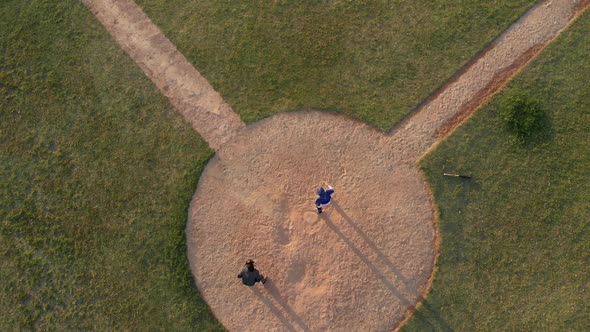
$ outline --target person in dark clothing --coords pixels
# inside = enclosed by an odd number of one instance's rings
[[[330,203],[331,199],[331,195],[335,192],[334,188],[329,185],[328,185],[326,190],[322,187],[320,187],[317,191],[317,193],[316,202],[315,202],[318,214],[322,214],[322,208]]]
[[[246,263],[244,268],[237,277],[242,279],[243,284],[249,286],[254,286],[257,282],[261,282],[262,284],[266,283],[267,278],[260,274],[258,270],[254,268],[254,260],[249,259]]]

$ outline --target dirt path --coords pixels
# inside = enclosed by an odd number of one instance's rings
[[[279,114],[246,127],[223,100],[150,21],[133,2],[126,0],[83,0],[136,62],[217,152],[204,171],[192,201],[186,230],[189,262],[198,288],[216,316],[228,330],[283,331],[389,331],[399,326],[429,289],[436,255],[437,228],[428,186],[415,165],[416,161],[499,89],[565,27],[589,1],[560,0],[546,1],[537,5],[410,116],[386,134],[339,115],[312,111]],[[253,258],[262,272],[271,278],[267,285],[250,288],[241,285],[236,276],[247,258]],[[336,187],[335,202],[320,216],[313,210],[314,190],[326,180]],[[440,316],[435,325],[449,327]]]
[[[589,5],[590,1],[568,0],[550,0],[540,2],[504,33],[493,43],[432,96],[409,117],[394,127],[391,132],[395,140],[406,142],[409,148],[407,158],[415,160],[422,156],[494,94],[504,87],[516,74],[521,69],[564,29]]]
[[[155,84],[162,93],[168,97],[171,103],[189,122],[198,133],[209,143],[210,147],[216,150],[233,137],[237,132],[246,126],[240,118],[213,88],[151,21],[132,0],[82,0],[121,46]]]

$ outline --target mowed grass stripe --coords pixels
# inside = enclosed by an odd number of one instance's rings
[[[179,116],[141,71],[119,48],[86,7],[79,1],[10,0],[0,3],[0,155],[0,324],[0,330],[205,330],[222,329],[199,296],[187,266],[184,231],[188,204],[202,168],[212,154],[207,146]]]
[[[587,84],[590,78],[590,13],[581,17],[552,44],[522,73],[510,84],[506,91],[496,97],[425,159],[422,164],[433,190],[439,211],[442,243],[432,290],[405,330],[410,331],[440,330],[445,326],[462,331],[486,330],[585,331],[590,329],[590,297],[587,293],[590,286],[590,185],[588,178],[590,171],[590,112],[590,94]],[[549,126],[525,144],[521,143],[503,127],[499,112],[508,97],[518,93],[524,93],[540,101],[549,118]],[[443,172],[471,174],[474,179],[467,181],[445,178]]]
[[[380,2],[350,1],[257,1],[251,2],[138,0],[137,2],[178,48],[213,85],[246,122],[251,122],[281,111],[308,108],[338,111],[386,130],[410,112],[424,99],[522,15],[535,1],[529,0],[483,2],[479,1],[390,1]]]

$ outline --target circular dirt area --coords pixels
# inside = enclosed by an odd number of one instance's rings
[[[404,313],[418,301],[432,273],[435,254],[435,229],[429,191],[413,161],[401,158],[404,147],[382,132],[342,116],[322,112],[306,111],[280,114],[247,127],[221,148],[205,169],[191,204],[187,234],[189,260],[198,288],[218,319],[229,330],[248,331],[390,331],[404,318]],[[237,276],[248,258],[254,259],[261,273],[270,278],[266,285],[243,286]],[[321,215],[317,214],[314,205],[315,191],[325,180],[335,187],[334,199]]]

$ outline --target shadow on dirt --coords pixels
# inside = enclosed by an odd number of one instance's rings
[[[272,280],[268,277],[268,281],[264,284],[264,290],[260,290],[256,287],[251,287],[253,293],[257,296],[260,301],[264,303],[283,324],[288,331],[298,331],[293,324],[296,324],[299,328],[299,330],[310,331],[309,327],[305,323],[300,316],[296,314],[281,296],[277,288],[273,284]],[[276,302],[279,306],[275,305]]]
[[[357,245],[338,228],[326,213],[321,216],[325,221],[327,226],[335,232],[375,275],[380,282],[400,301],[402,305],[408,308],[413,308],[417,305],[408,300],[386,275],[387,271],[383,272],[364,255]],[[406,291],[415,293],[417,291],[416,287],[412,282],[402,275],[401,271],[396,267],[370,238],[360,229],[358,225],[336,202],[331,202],[335,210],[352,229],[362,238],[365,243],[377,256],[384,266],[402,282]],[[448,331],[452,331],[452,328],[428,302],[427,300],[423,299],[421,305],[426,311],[428,317],[418,311],[414,310],[413,313],[417,318],[431,326],[436,330]]]

